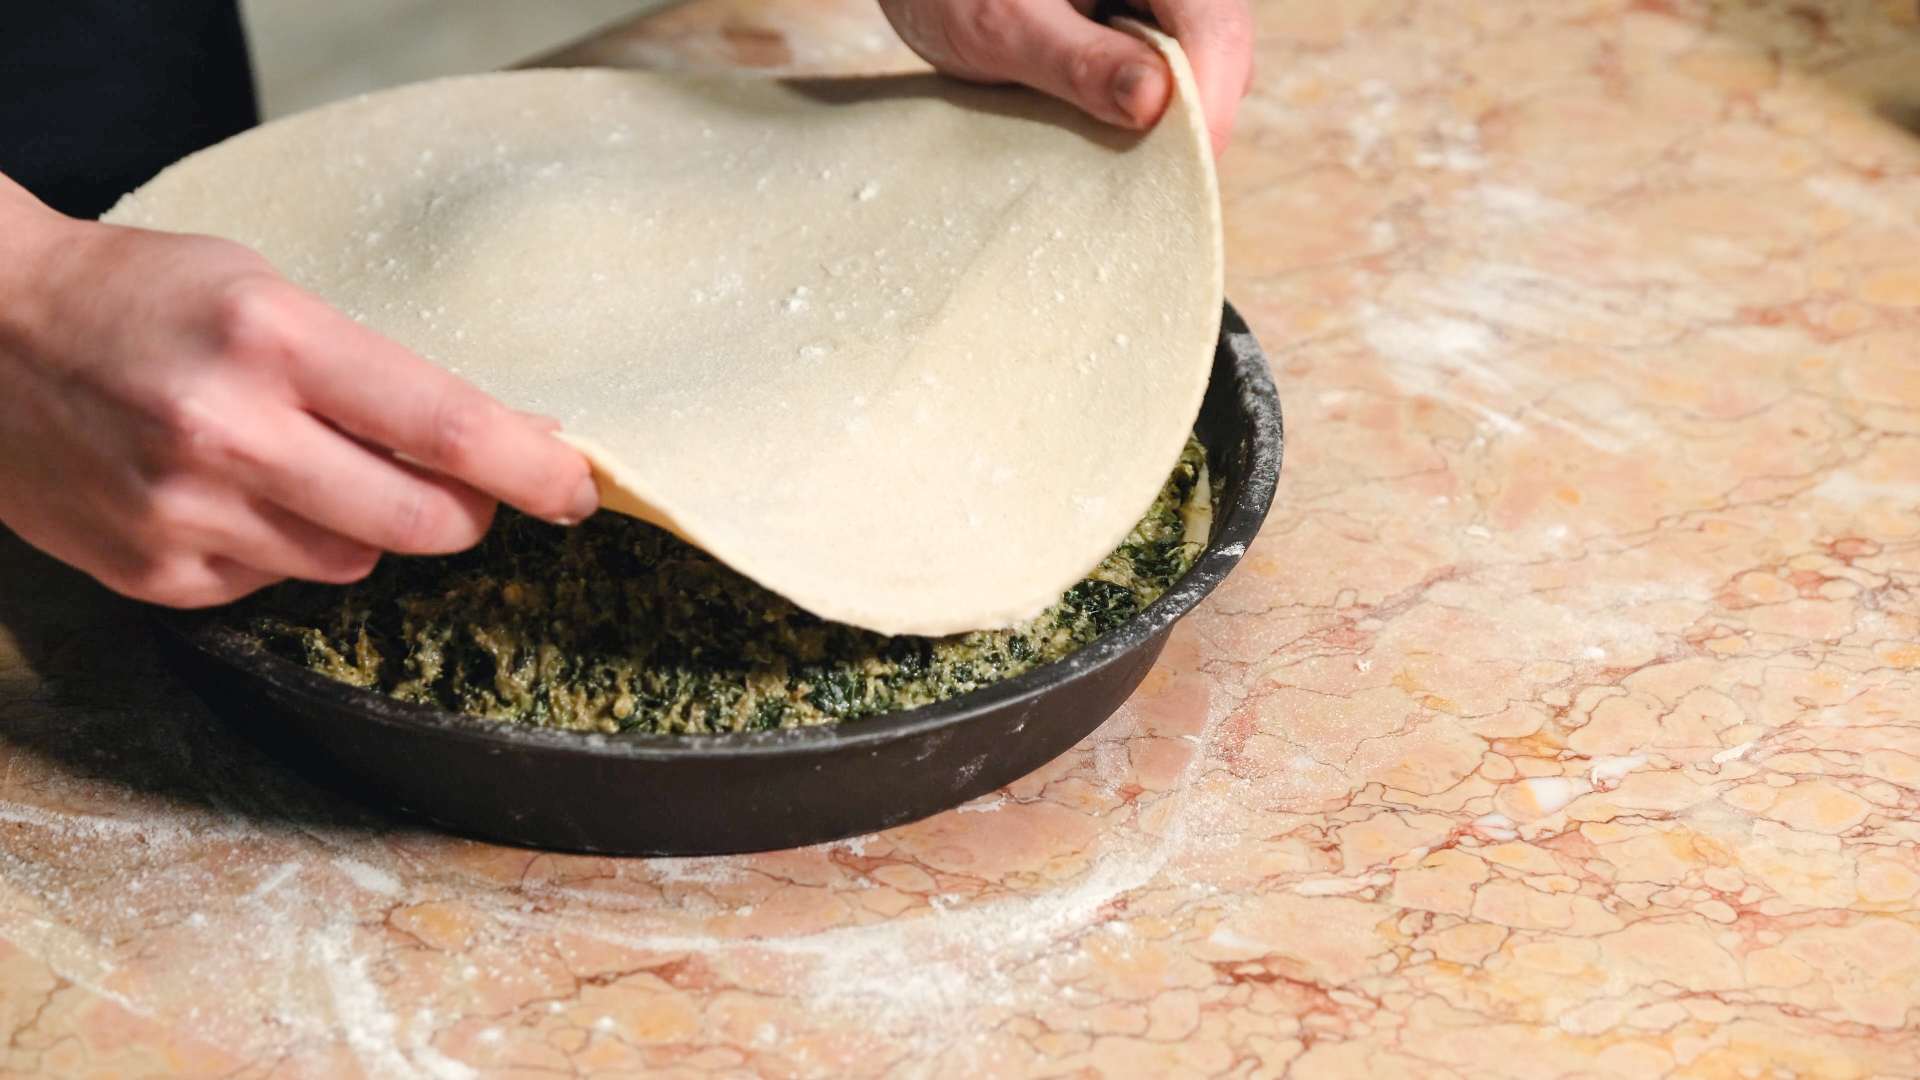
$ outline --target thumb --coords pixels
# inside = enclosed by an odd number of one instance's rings
[[[1005,0],[983,0],[978,9],[993,16],[993,23],[978,18],[965,36],[969,59],[993,75],[1019,82],[1066,101],[1107,122],[1136,130],[1152,126],[1166,106],[1171,88],[1171,77],[1161,56],[1141,39],[1090,20],[1062,0],[1032,0],[1009,3]]]
[[[1191,64],[1216,155],[1224,151],[1241,97],[1247,92],[1252,76],[1254,26],[1246,0],[1147,0],[1156,20],[1178,39]]]

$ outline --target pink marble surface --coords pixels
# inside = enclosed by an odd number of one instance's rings
[[[1289,411],[1290,453],[1278,505],[1239,573],[1182,628],[1136,699],[1070,755],[1005,791],[924,823],[825,847],[745,858],[639,861],[534,854],[410,829],[310,788],[221,731],[160,672],[128,608],[8,541],[0,546],[0,1061],[10,1074],[453,1077],[570,1075],[1907,1076],[1920,1066],[1920,137],[1920,34],[1911,2],[1269,0],[1259,5],[1261,77],[1223,171],[1232,294],[1270,350]],[[878,17],[858,2],[707,0],[605,37],[569,58],[701,68],[864,70],[903,62]]]

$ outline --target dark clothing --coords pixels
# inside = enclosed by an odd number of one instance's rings
[[[252,126],[257,121],[254,89],[236,0],[0,0],[0,170],[57,209],[74,216],[94,217],[176,159]]]

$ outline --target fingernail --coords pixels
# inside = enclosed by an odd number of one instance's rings
[[[1152,67],[1143,63],[1131,62],[1122,66],[1113,80],[1112,89],[1114,103],[1123,115],[1136,124],[1142,122],[1142,114],[1145,110],[1139,107],[1142,89],[1149,86],[1156,73]]]
[[[570,504],[567,516],[561,519],[559,523],[565,525],[576,524],[593,514],[599,507],[599,495],[597,485],[594,478],[590,475],[581,481]]]
[[[560,429],[562,425],[558,419],[539,413],[516,410],[521,417],[535,428],[545,433],[551,433]]]

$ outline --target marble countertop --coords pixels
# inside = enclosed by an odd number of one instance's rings
[[[1181,628],[1137,697],[1078,749],[1012,788],[920,824],[833,845],[744,858],[632,861],[505,849],[406,826],[305,784],[220,728],[160,670],[132,609],[8,539],[0,557],[0,1070],[73,1075],[383,1076],[856,1075],[1599,1076],[1911,1076],[1920,1056],[1920,136],[1920,32],[1911,0],[1483,0],[1264,0],[1257,84],[1222,172],[1232,295],[1272,355],[1290,421],[1288,465],[1269,525],[1235,576]],[[562,60],[770,71],[873,70],[909,62],[864,0],[703,0],[573,48]]]

